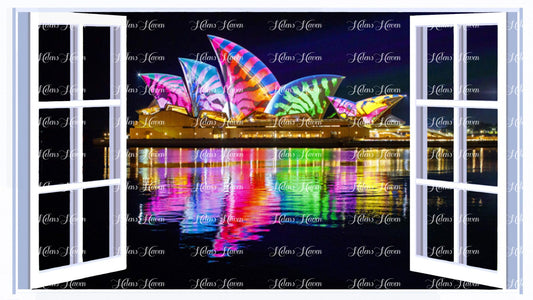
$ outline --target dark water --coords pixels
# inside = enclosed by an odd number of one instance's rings
[[[321,288],[336,289],[359,288],[484,288],[477,285],[415,273],[409,271],[409,149],[278,149],[272,148],[222,149],[132,148],[129,152],[128,215],[128,270],[122,271],[57,286],[53,288],[156,288],[177,289],[200,288]],[[495,240],[474,238],[480,233],[495,230],[495,200],[486,195],[469,194],[469,245],[468,264],[489,268],[495,268]],[[434,258],[449,260],[454,228],[447,218],[453,214],[453,191],[430,190],[428,196],[430,221],[428,227],[428,250]],[[469,180],[483,178],[490,184],[496,173],[495,149],[475,149],[480,155],[472,155],[468,162]],[[429,158],[429,176],[447,178],[453,171],[453,159],[442,155]],[[89,205],[83,209],[88,214],[99,212],[105,218],[106,207]],[[87,257],[98,252],[97,247],[95,241],[86,244]]]

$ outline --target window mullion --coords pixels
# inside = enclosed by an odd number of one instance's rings
[[[427,179],[427,107],[419,107],[413,106],[412,112],[415,116],[415,121],[412,125],[415,138],[414,151],[411,160],[416,161],[415,168],[412,169],[416,179]],[[415,57],[413,57],[416,62],[416,77],[412,79],[414,83],[414,87],[413,91],[417,98],[427,99],[427,27],[426,26],[416,27],[414,32],[415,36]],[[427,187],[422,185],[417,185],[413,185],[416,190],[416,211],[415,211],[417,223],[416,224],[416,254],[423,256],[427,256]]]
[[[416,106],[433,107],[453,108],[458,107],[456,108],[475,109],[498,109],[499,107],[498,102],[491,100],[462,101],[455,101],[451,99],[415,99],[414,102]]]
[[[454,101],[467,101],[466,92],[467,81],[466,70],[466,53],[467,51],[466,26],[460,25],[454,25],[453,63],[454,69],[453,75],[454,81],[453,91],[454,93]],[[454,107],[454,119],[453,123],[454,129],[453,157],[454,169],[454,182],[459,183],[466,183],[466,153],[467,149],[466,118],[466,108],[462,107]],[[454,262],[464,264],[466,264],[466,223],[462,221],[467,214],[466,203],[466,190],[454,189]]]
[[[109,160],[109,178],[120,178],[117,174],[117,167],[118,157],[116,141],[117,141],[117,121],[119,120],[116,115],[117,108],[112,107],[109,111]],[[116,202],[119,196],[120,190],[115,188],[109,190],[109,255],[112,256],[116,255],[118,250],[118,243],[116,242],[118,235],[118,231],[117,224],[119,224],[116,213],[117,209]],[[119,71],[117,68],[119,53],[117,53],[117,44],[116,46],[117,32],[118,28],[110,27],[110,34],[110,98],[117,98],[119,85],[118,86],[117,77]]]
[[[499,190],[497,186],[491,186],[478,184],[466,183],[457,183],[449,181],[444,180],[426,179],[416,179],[415,182],[418,185],[423,185],[443,188],[446,189],[459,189],[464,190],[468,192],[474,192],[490,194],[498,194]]]
[[[121,104],[119,99],[99,99],[97,100],[70,101],[52,101],[40,102],[37,104],[40,109],[59,109],[80,108],[88,108],[111,107],[117,107]],[[72,98],[71,98],[71,100],[77,100]]]
[[[70,108],[70,153],[69,157],[70,161],[70,183],[83,183],[83,107],[77,107],[75,108]],[[70,245],[69,250],[70,260],[70,264],[75,264],[83,262],[83,189],[78,189],[70,191]],[[74,59],[70,63],[70,101],[83,101],[83,25],[73,25],[70,30],[70,52]]]
[[[125,181],[124,166],[126,163],[126,153],[125,140],[124,136],[126,131],[125,116],[126,81],[124,76],[126,64],[124,59],[126,49],[124,28],[118,27],[110,27],[110,98],[118,99],[122,105],[117,107],[110,107],[109,113],[109,177],[115,179],[120,179],[122,186],[125,186]],[[126,216],[125,211],[121,210],[125,205],[125,190],[115,189],[109,190],[109,255],[112,256],[124,254],[126,247],[125,236],[120,232],[125,232]]]
[[[109,187],[120,184],[120,179],[106,179],[102,180],[98,180],[88,181],[77,183],[55,184],[56,185],[41,186],[36,189],[39,194],[55,193],[60,192],[78,190],[105,187]]]

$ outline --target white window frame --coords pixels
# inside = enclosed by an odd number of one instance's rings
[[[26,78],[20,78],[20,101],[25,101],[29,108],[29,115],[21,114],[19,120],[23,129],[29,136],[29,164],[22,162],[24,168],[19,168],[19,190],[30,191],[23,197],[19,197],[19,275],[19,288],[35,288],[126,269],[126,155],[120,155],[126,152],[126,18],[122,16],[97,15],[74,13],[52,13],[30,12],[20,17],[19,22],[21,36],[18,41],[29,40],[29,44],[19,48],[23,51],[19,64],[26,64],[30,67]],[[39,25],[70,25],[70,52],[73,58],[70,62],[70,84],[71,88],[70,101],[39,102]],[[70,124],[70,152],[75,154],[70,163],[70,183],[39,186],[39,111],[69,108],[71,120],[79,120]],[[70,208],[69,265],[39,271],[39,194],[70,191]],[[110,27],[110,99],[90,100],[83,100],[83,27]],[[109,107],[109,179],[89,181],[83,181],[83,112],[83,108]],[[109,244],[108,257],[83,262],[83,189],[109,186]]]
[[[508,241],[506,233],[517,231],[508,229],[508,201],[517,202],[517,196],[508,194],[508,167],[518,168],[516,162],[508,162],[507,152],[516,147],[516,140],[508,145],[507,134],[513,130],[507,128],[507,119],[513,116],[507,112],[508,103],[507,86],[510,80],[516,79],[513,74],[508,78],[508,45],[507,36],[508,22],[506,13],[476,13],[472,14],[458,14],[411,16],[410,21],[411,73],[410,90],[412,103],[410,113],[411,124],[410,141],[411,145],[410,204],[410,267],[413,271],[503,288],[510,288],[508,280],[516,277],[516,261],[507,258]],[[467,183],[466,172],[466,155],[454,155],[454,174],[453,181],[427,179],[427,109],[431,107],[453,108],[454,112],[454,153],[466,153],[466,123],[456,121],[466,118],[466,108],[489,109],[496,110],[498,123],[497,186],[492,186]],[[466,56],[466,28],[470,25],[497,25],[497,101],[483,100],[466,100],[466,89],[460,87],[466,87],[466,59],[458,59]],[[466,225],[462,217],[467,215],[466,198],[466,191],[487,193],[497,195],[497,270],[490,270],[466,265],[466,249],[467,242]],[[430,100],[427,96],[427,32],[429,27],[452,27],[454,36],[453,55],[453,73],[454,95],[452,100]],[[428,186],[454,190],[453,204],[454,208],[453,228],[454,236],[453,246],[454,254],[453,262],[427,257],[427,190]],[[508,99],[515,103],[518,99]],[[516,106],[511,113],[516,114]]]

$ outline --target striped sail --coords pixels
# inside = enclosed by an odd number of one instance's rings
[[[194,117],[197,117],[199,112],[203,110],[222,112],[226,103],[226,96],[224,92],[224,87],[216,68],[203,62],[195,60],[183,58],[179,58],[179,60],[185,76],[186,82],[192,101],[192,113]]]
[[[337,112],[338,116],[342,118],[351,117],[355,117],[357,116],[357,112],[356,103],[350,100],[338,97],[334,97],[330,96],[328,98],[334,107]]]
[[[327,97],[335,108],[338,114],[341,118],[354,117],[359,117],[363,118],[364,122],[368,124],[373,124],[378,120],[402,99],[407,95],[390,94],[388,95],[382,95],[364,99],[356,102],[350,100],[337,97]]]
[[[158,102],[162,109],[168,103],[174,105],[184,107],[190,115],[192,111],[192,103],[184,83],[181,77],[173,75],[160,73],[145,73],[140,75],[140,76],[148,86],[150,92]],[[164,102],[165,98],[168,102]]]
[[[323,117],[329,103],[328,96],[335,94],[344,76],[322,74],[304,77],[293,81],[283,86],[275,95],[269,103],[264,112],[278,116],[288,115],[293,114],[306,113],[314,119],[319,119]]]
[[[225,82],[225,86],[229,101],[234,104],[239,110],[237,120],[243,119],[254,111],[262,112],[267,105],[280,86],[277,80],[270,70],[257,57],[247,50],[239,45],[230,41],[216,36],[208,35],[211,43],[217,55]]]

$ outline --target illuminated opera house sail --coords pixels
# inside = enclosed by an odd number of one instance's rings
[[[382,95],[361,100],[356,102],[334,96],[345,76],[331,74],[319,74],[303,77],[281,85],[270,70],[260,59],[238,44],[220,37],[208,35],[209,40],[216,54],[221,72],[214,66],[201,61],[184,58],[179,58],[183,76],[159,73],[147,73],[139,74],[140,78],[146,83],[153,98],[148,107],[138,110],[139,119],[130,130],[130,139],[243,138],[360,138],[368,137],[370,128],[389,114],[391,110],[405,95]],[[360,123],[364,126],[353,126]]]

